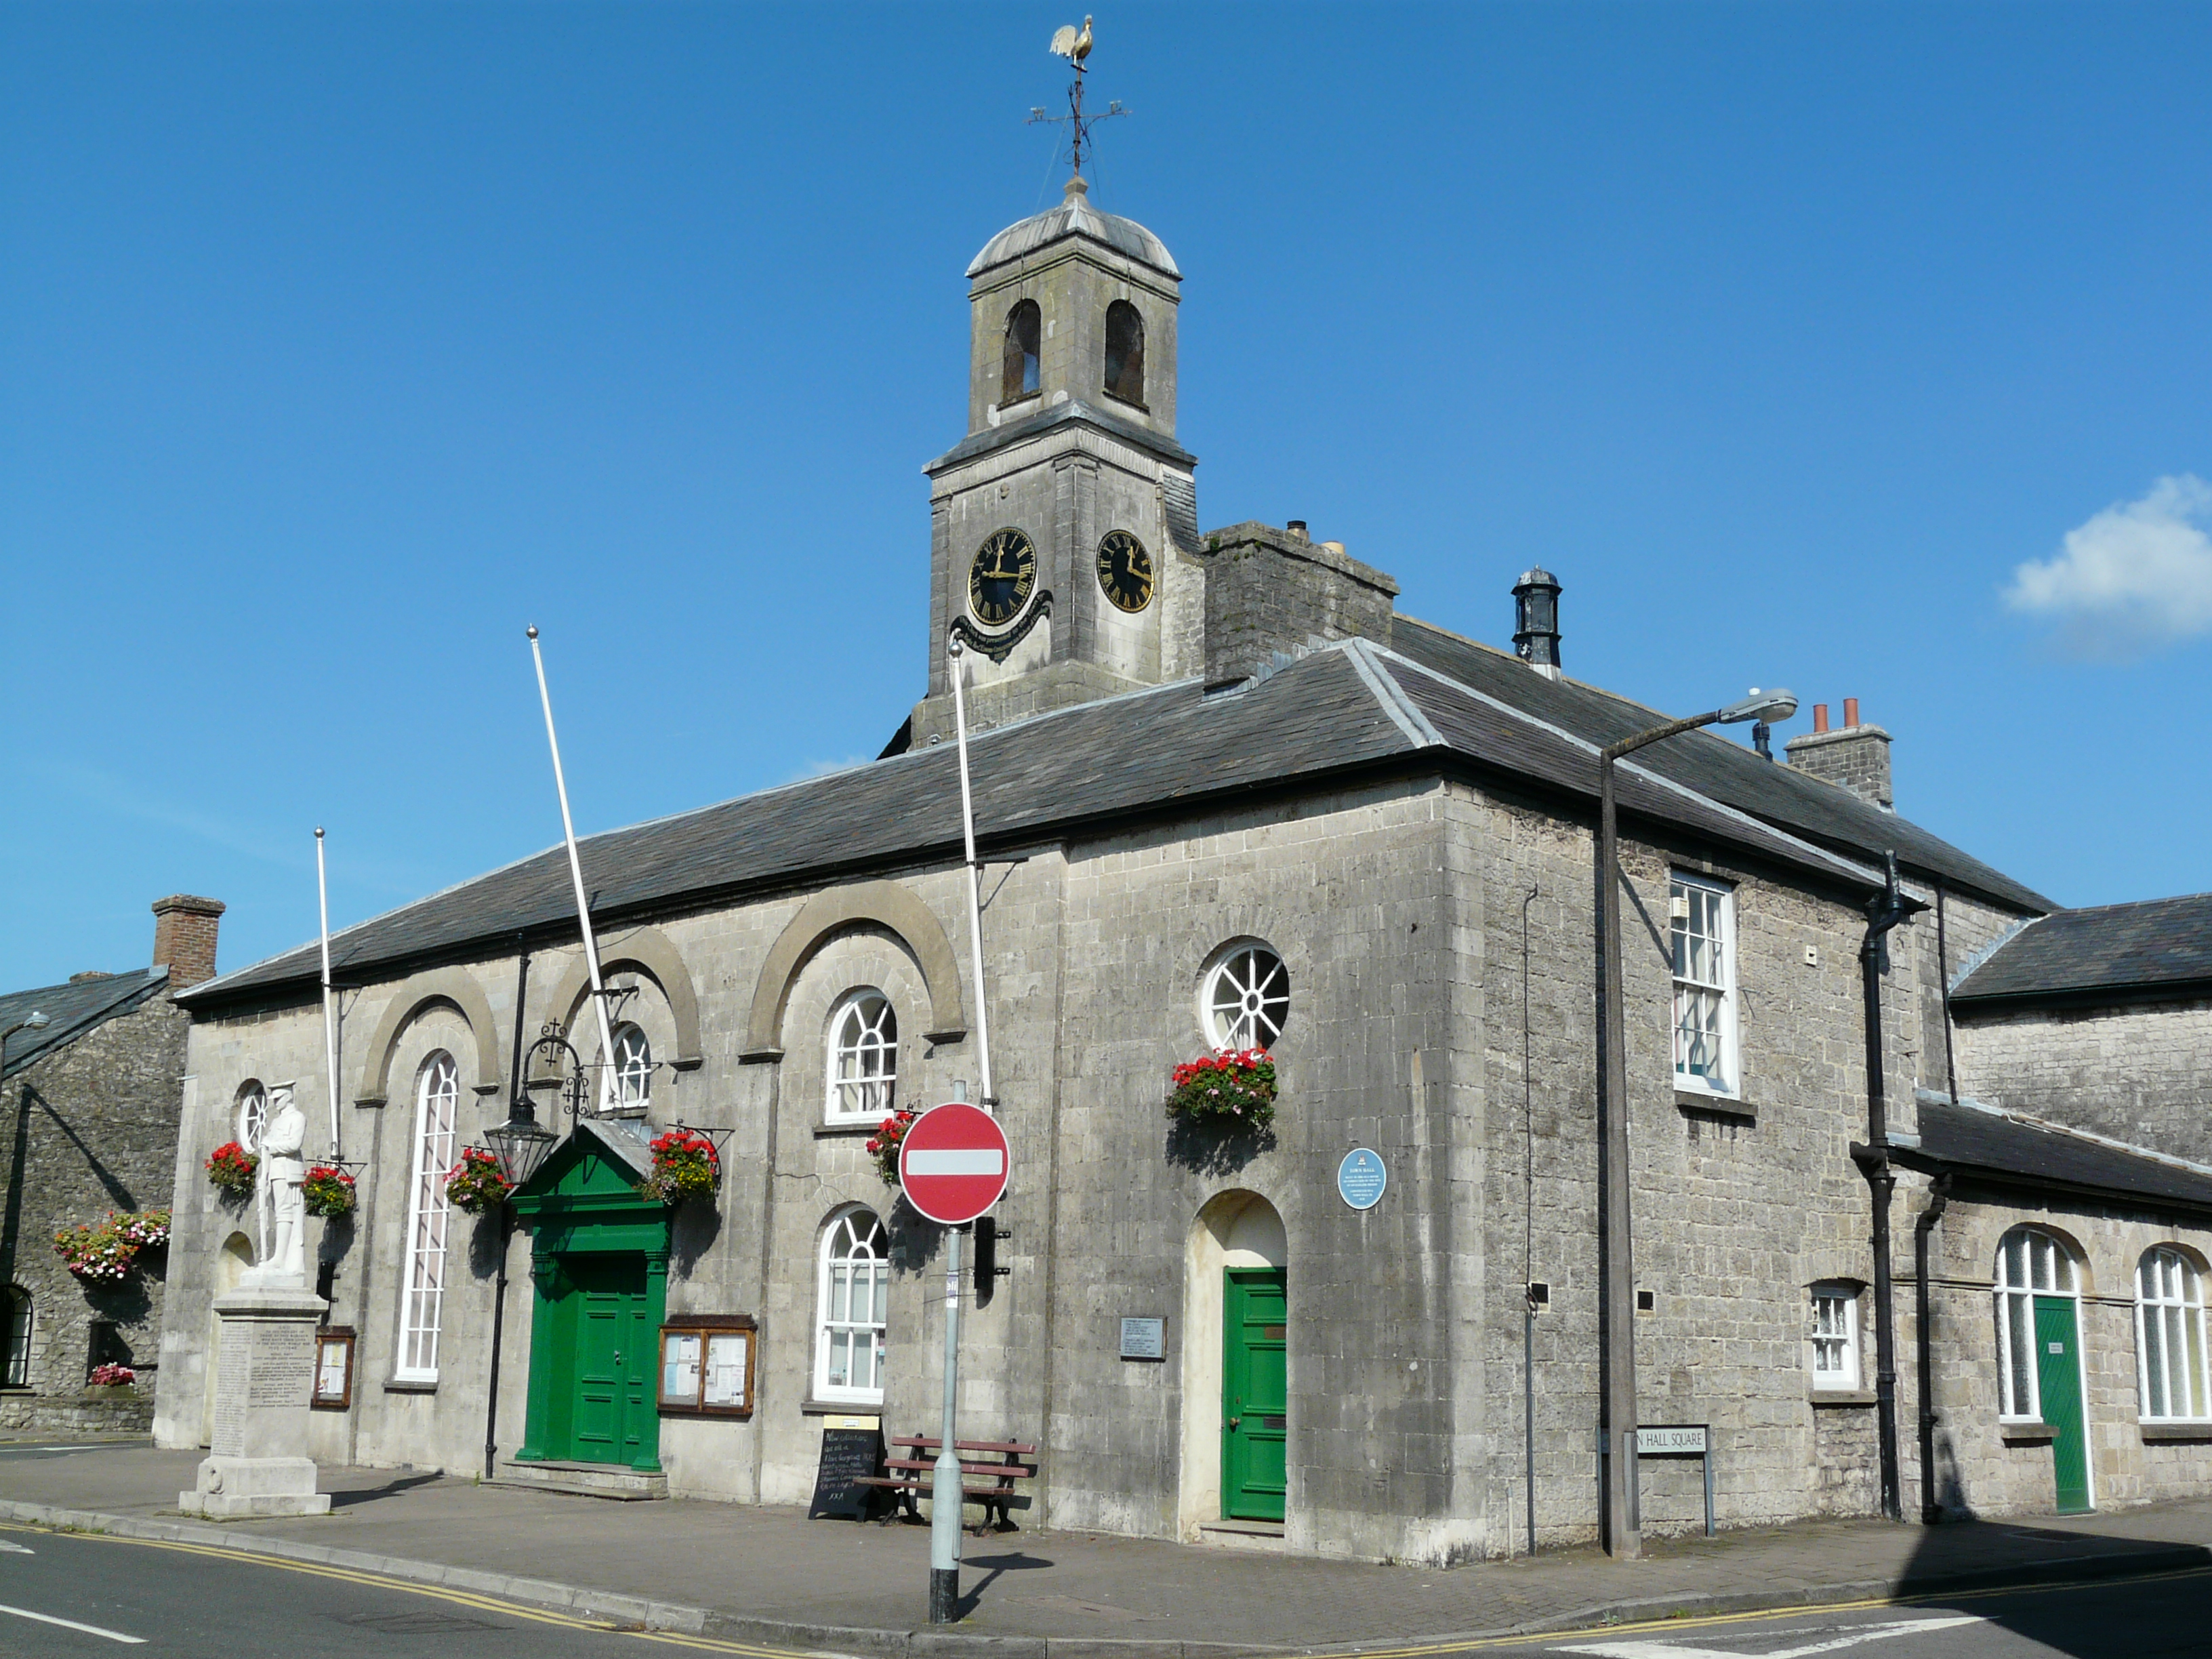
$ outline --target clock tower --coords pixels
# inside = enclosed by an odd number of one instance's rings
[[[1179,268],[1159,239],[1134,222],[1092,209],[1081,177],[1071,179],[1059,207],[1011,226],[992,239],[969,266],[971,325],[969,436],[925,469],[932,485],[932,576],[928,694],[915,709],[908,732],[916,744],[950,736],[953,725],[947,640],[957,635],[971,729],[1196,674],[1203,668],[1203,572],[1199,562],[1192,456],[1175,441]]]

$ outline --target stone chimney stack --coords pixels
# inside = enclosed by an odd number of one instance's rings
[[[152,963],[168,967],[170,991],[173,994],[215,976],[219,921],[227,907],[220,901],[186,895],[174,895],[155,901],[151,908],[157,919]]]
[[[1208,536],[1205,592],[1204,678],[1208,690],[1237,684],[1255,676],[1279,653],[1354,636],[1388,645],[1397,584],[1389,575],[1347,556],[1340,542],[1312,542],[1304,521],[1292,520],[1283,530],[1249,521]]]
[[[1843,727],[1830,729],[1828,704],[1814,705],[1814,731],[1789,740],[1784,747],[1790,766],[1849,790],[1885,811],[1894,811],[1889,733],[1882,727],[1861,722],[1858,698],[1844,699]]]

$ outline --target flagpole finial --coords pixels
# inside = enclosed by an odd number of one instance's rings
[[[325,830],[322,826],[319,825],[314,828],[314,836],[320,842],[325,836]]]
[[[533,641],[538,638],[538,630],[533,623],[526,628],[527,637]]]

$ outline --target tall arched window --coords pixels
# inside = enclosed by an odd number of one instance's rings
[[[1041,310],[1034,301],[1023,300],[1009,313],[1003,347],[1001,402],[1010,401],[1040,390]]]
[[[234,1116],[234,1137],[242,1148],[251,1153],[258,1155],[262,1134],[267,1118],[267,1102],[264,1089],[258,1081],[250,1080],[239,1091]]]
[[[399,1347],[395,1375],[398,1380],[435,1380],[450,1212],[444,1182],[456,1158],[455,1128],[459,1091],[457,1066],[450,1054],[440,1050],[425,1061],[418,1082]]]
[[[2196,1263],[2173,1249],[2160,1247],[2146,1252],[2137,1268],[2137,1319],[2141,1411],[2144,1420],[2212,1419],[2212,1395],[2208,1394],[2206,1319],[2202,1275]]]
[[[30,1291],[19,1285],[10,1285],[4,1289],[4,1307],[0,1307],[0,1341],[4,1341],[4,1348],[0,1348],[0,1387],[18,1388],[28,1387],[28,1366],[33,1322],[33,1306]]]
[[[874,1212],[857,1206],[837,1212],[824,1232],[821,1247],[815,1392],[817,1399],[880,1403],[882,1400],[889,1271],[887,1233]]]
[[[892,1109],[895,1101],[898,1033],[895,1011],[882,992],[870,987],[850,991],[834,1008],[830,1020],[827,1073],[829,1085],[826,1115],[830,1120],[875,1122]]]
[[[1279,1037],[1289,1014],[1290,987],[1287,969],[1279,955],[1265,945],[1253,943],[1234,945],[1224,951],[1206,973],[1201,998],[1207,1038],[1218,1048],[1270,1048]]]
[[[1141,404],[1144,400],[1145,361],[1145,336],[1143,320],[1135,306],[1119,299],[1109,306],[1106,320],[1103,382],[1104,390],[1122,401]]]
[[[2039,1296],[2078,1298],[2078,1282],[2073,1259],[2064,1245],[2049,1235],[2025,1226],[2007,1233],[1999,1248],[1996,1290],[2001,1416],[2041,1420],[2044,1415],[2037,1358],[2035,1298]]]
[[[612,1063],[605,1070],[602,1091],[604,1109],[641,1111],[649,1107],[653,1066],[649,1042],[641,1029],[633,1024],[624,1024],[614,1029]]]

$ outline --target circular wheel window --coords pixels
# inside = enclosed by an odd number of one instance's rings
[[[1280,957],[1265,945],[1234,946],[1208,973],[1204,993],[1204,1010],[1209,1040],[1218,1048],[1271,1048],[1279,1038],[1289,1015],[1290,986],[1287,970]]]
[[[236,1116],[236,1140],[246,1152],[258,1156],[267,1117],[266,1093],[258,1085],[248,1089],[240,1098]]]

